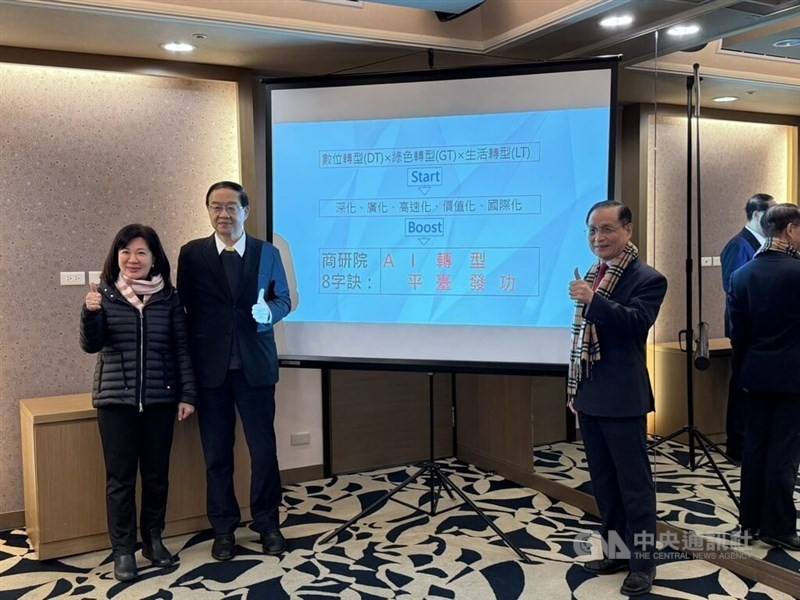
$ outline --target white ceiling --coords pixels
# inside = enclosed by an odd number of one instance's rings
[[[637,69],[622,76],[621,101],[653,101],[682,103],[682,74],[697,57],[678,50],[727,37],[736,51],[762,47],[765,40],[797,31],[800,1],[758,0],[745,3],[735,0],[534,0],[491,0],[450,23],[440,23],[430,11],[414,9],[417,0],[386,0],[398,7],[368,2],[358,9],[305,0],[263,0],[261,7],[276,8],[274,16],[256,14],[244,0],[0,0],[0,61],[7,59],[14,47],[222,65],[248,69],[264,75],[316,75],[337,72],[385,72],[428,68],[426,47],[436,47],[436,68],[621,53],[624,66]],[[793,61],[776,62],[765,58],[732,57],[703,51],[701,63],[708,72],[708,86],[736,95],[756,90],[728,108],[800,115],[800,63]],[[611,33],[598,27],[600,17],[625,12],[635,15],[633,27]],[[692,21],[703,24],[704,32],[686,41],[664,35],[670,25]],[[191,55],[168,55],[159,44],[173,40],[189,41],[198,47]],[[424,5],[456,12],[475,0],[437,0]],[[661,87],[652,85],[655,32],[660,36],[658,50]],[[370,29],[365,18],[376,13],[380,17]],[[298,7],[307,10],[307,20],[297,19]],[[192,36],[199,33],[207,37],[198,40]]]

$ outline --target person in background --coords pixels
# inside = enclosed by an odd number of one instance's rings
[[[745,406],[746,424],[741,474],[740,521],[743,532],[748,537],[758,535],[764,543],[800,552],[800,541],[796,528],[797,513],[793,498],[800,454],[800,311],[800,209],[792,204],[779,204],[769,209],[762,220],[767,238],[752,260],[733,274],[729,301],[731,324],[730,334],[735,360],[740,366],[740,384],[748,394]]]
[[[576,304],[567,388],[569,406],[578,414],[594,494],[602,519],[601,533],[605,557],[583,563],[587,571],[600,575],[629,570],[620,590],[623,595],[634,596],[646,594],[651,590],[656,571],[653,555],[656,531],[656,499],[646,442],[646,414],[654,410],[654,400],[646,365],[645,345],[649,330],[655,321],[667,289],[665,277],[638,259],[638,248],[632,242],[632,214],[629,208],[617,201],[603,201],[594,205],[587,214],[588,239],[591,250],[599,259],[582,279],[577,268],[568,294]],[[621,555],[615,552],[624,545],[626,551]]]
[[[757,193],[746,202],[745,211],[747,221],[744,227],[728,241],[721,253],[722,283],[726,298],[724,332],[726,337],[730,337],[730,321],[728,301],[731,277],[734,271],[750,261],[765,240],[765,235],[761,225],[761,220],[766,211],[776,203],[770,194]],[[745,426],[744,421],[744,405],[746,398],[738,382],[738,365],[734,362],[732,366],[729,387],[726,422],[726,431],[727,435],[726,450],[728,457],[735,461],[740,462],[742,458],[743,439]]]
[[[184,310],[170,281],[170,265],[157,234],[152,228],[138,224],[124,226],[116,235],[105,262],[98,285],[92,284],[85,298],[80,321],[80,345],[87,353],[99,353],[95,369],[92,399],[96,409],[106,468],[106,498],[108,530],[113,552],[115,579],[129,581],[137,577],[135,554],[137,536],[136,517],[136,470],[141,472],[142,492],[139,525],[141,532],[143,556],[157,566],[170,566],[175,559],[162,542],[167,500],[169,465],[175,418],[182,422],[194,412],[195,384],[189,350]]]
[[[208,237],[190,241],[180,251],[177,282],[188,317],[190,341],[199,383],[198,415],[207,475],[207,515],[214,531],[211,553],[214,559],[224,561],[234,557],[236,550],[235,531],[242,519],[234,488],[234,436],[237,411],[240,417],[251,458],[250,508],[253,520],[250,528],[259,533],[263,551],[271,556],[285,552],[286,542],[279,528],[279,507],[281,500],[281,486],[274,427],[275,407],[275,386],[278,380],[278,359],[273,326],[289,313],[291,304],[286,276],[279,252],[273,245],[245,234],[244,225],[249,213],[249,198],[242,186],[234,182],[222,181],[211,185],[204,201],[214,233]]]

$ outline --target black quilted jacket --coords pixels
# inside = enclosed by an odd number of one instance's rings
[[[145,305],[142,318],[137,309],[125,300],[115,286],[101,282],[97,289],[102,295],[102,310],[94,312],[88,311],[84,306],[81,313],[80,344],[84,351],[99,354],[95,370],[92,399],[94,406],[124,405],[137,406],[141,411],[150,405],[183,402],[194,404],[196,396],[195,382],[187,342],[187,330],[184,310],[174,289],[155,293]]]

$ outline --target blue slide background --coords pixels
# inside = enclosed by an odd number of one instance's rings
[[[567,297],[567,285],[576,266],[584,272],[593,260],[587,244],[584,219],[589,206],[607,198],[609,149],[609,108],[592,108],[496,114],[372,120],[286,123],[273,125],[273,197],[274,233],[285,240],[291,251],[300,301],[288,321],[316,322],[569,327],[574,307]],[[518,149],[518,159],[477,160],[475,151],[504,147]],[[348,163],[356,154],[377,150],[372,156],[397,159],[378,166],[361,166]],[[451,153],[431,164],[422,158],[425,149]],[[430,186],[418,181],[426,177]]]

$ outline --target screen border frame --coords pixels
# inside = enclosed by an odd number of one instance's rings
[[[608,182],[607,199],[613,199],[615,190],[618,96],[618,74],[621,56],[607,56],[594,58],[545,61],[539,62],[402,72],[267,78],[259,80],[266,90],[265,111],[266,236],[269,242],[273,241],[273,204],[272,92],[278,90],[439,81],[466,79],[481,79],[510,76],[608,69],[610,73]],[[310,368],[352,368],[368,370],[398,370],[436,372],[483,373],[556,376],[566,374],[568,363],[521,363],[439,360],[420,359],[416,360],[357,357],[336,357],[279,355],[281,367]]]

